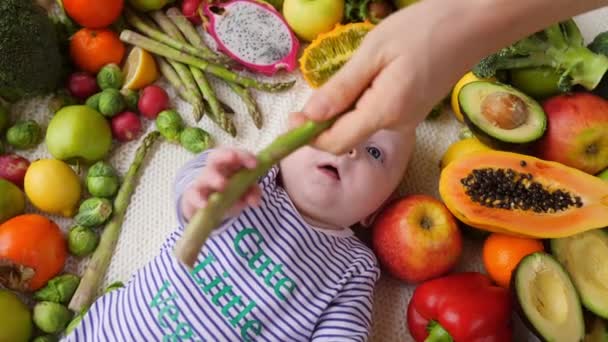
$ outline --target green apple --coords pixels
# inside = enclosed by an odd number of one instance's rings
[[[158,10],[162,8],[166,5],[175,1],[173,0],[129,0],[129,4],[139,11],[143,11],[145,12],[149,11]]]
[[[598,175],[598,177],[604,180],[608,181],[608,169],[605,170]]]
[[[403,8],[419,1],[421,0],[393,0],[395,5],[398,9]]]
[[[345,0],[285,0],[283,4],[283,16],[290,27],[300,39],[310,42],[316,38],[319,34],[327,32],[333,29],[336,25],[342,21],[344,12]]]
[[[0,312],[0,341],[29,341],[32,335],[33,329],[34,329],[31,312],[27,305],[14,293],[5,289],[0,289],[0,308],[3,308]]]
[[[88,106],[80,105],[75,105],[62,108],[57,112],[48,125],[46,136],[46,145],[49,151],[54,158],[64,161],[72,165],[78,163],[89,165],[104,158],[109,153],[112,142],[112,135],[110,125],[103,115]]]

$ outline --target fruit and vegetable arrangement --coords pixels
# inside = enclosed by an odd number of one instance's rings
[[[376,23],[416,0],[222,0],[71,0],[41,1],[5,0],[0,3],[0,42],[0,85],[0,341],[50,341],[72,330],[97,296],[122,286],[120,280],[102,290],[101,286],[121,234],[123,222],[146,160],[155,144],[171,144],[195,155],[217,144],[216,138],[201,126],[205,120],[233,138],[240,137],[235,116],[245,116],[257,130],[264,130],[264,116],[255,98],[258,91],[279,97],[296,83],[283,77],[298,71],[308,86],[318,88],[344,65]],[[480,60],[429,114],[429,119],[441,116],[449,104],[463,131],[437,162],[442,174],[438,182],[439,198],[415,193],[398,199],[379,214],[371,233],[371,244],[386,274],[416,288],[403,319],[415,341],[510,341],[513,331],[511,316],[515,311],[541,340],[605,341],[608,334],[608,230],[608,33],[602,33],[586,45],[573,19],[554,25]],[[330,126],[331,122],[305,124],[279,136],[258,153],[259,167],[237,173],[223,192],[212,195],[206,208],[195,214],[177,245],[176,256],[190,265],[209,234],[240,195],[274,164]],[[454,272],[463,252],[465,238],[484,244],[480,254],[486,272]],[[48,125],[22,116],[15,109],[17,103],[48,96]],[[124,175],[109,160],[117,148],[128,143],[137,146]],[[218,96],[218,83],[226,86],[243,104],[241,114]],[[65,271],[68,258],[84,263],[82,275]],[[190,107],[181,111],[171,102],[171,91]],[[46,157],[27,160],[26,152],[44,148]],[[68,227],[59,226],[58,219],[69,219]]]

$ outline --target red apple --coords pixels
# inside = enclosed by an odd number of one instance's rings
[[[455,218],[443,203],[429,195],[410,195],[393,203],[380,213],[374,224],[372,235],[373,248],[381,265],[391,276],[408,283],[417,283],[443,275],[452,269],[458,262],[462,253],[462,237]]]
[[[537,144],[535,154],[540,158],[558,162],[578,169],[591,174],[596,174],[608,167],[608,101],[594,94],[585,92],[572,93],[554,96],[543,103],[543,107],[547,115],[548,124],[546,133]]]

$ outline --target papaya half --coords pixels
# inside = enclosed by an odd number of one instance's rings
[[[565,237],[589,230],[608,226],[608,183],[599,178],[563,164],[513,152],[493,150],[474,153],[452,162],[441,172],[439,187],[440,196],[452,214],[464,223],[481,230],[537,238],[556,238]]]

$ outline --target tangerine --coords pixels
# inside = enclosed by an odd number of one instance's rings
[[[83,28],[74,34],[70,42],[70,55],[72,60],[79,69],[95,74],[104,66],[111,63],[120,65],[125,54],[126,49],[124,43],[120,40],[118,35],[113,31],[109,29],[95,29]]]
[[[124,0],[63,0],[63,4],[66,12],[69,16],[80,25],[86,28],[93,28],[95,29],[107,27],[116,21],[122,12],[124,5]]]

